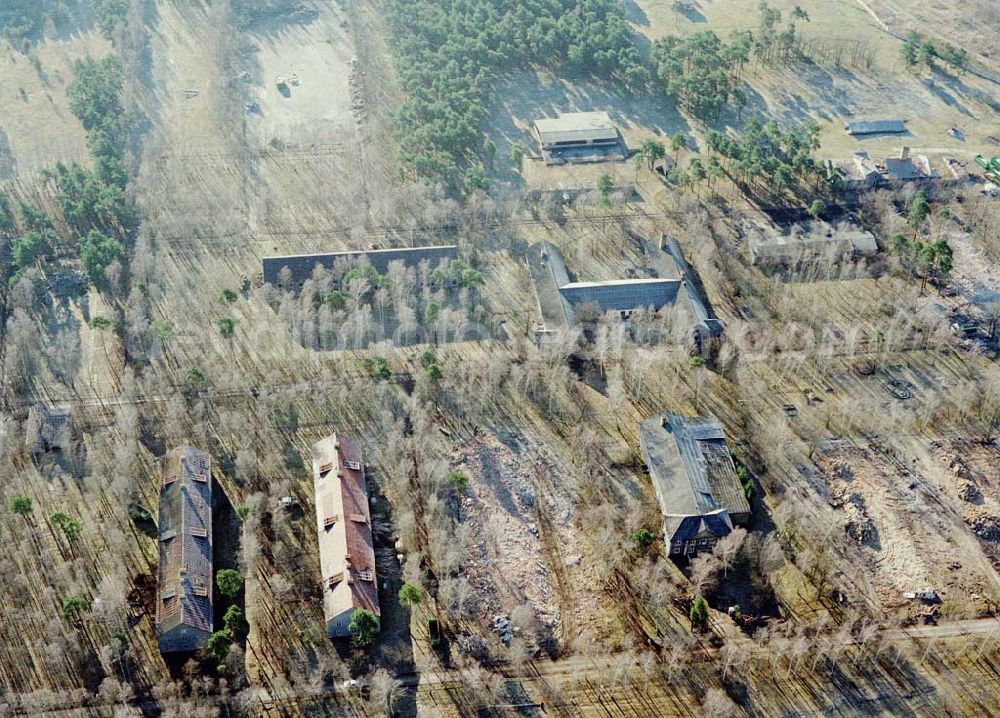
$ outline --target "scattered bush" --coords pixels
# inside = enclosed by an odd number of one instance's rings
[[[89,610],[90,606],[89,602],[82,597],[73,595],[64,598],[62,602],[63,612],[63,617],[67,620],[72,620],[76,618],[85,611]]]
[[[212,633],[207,642],[206,647],[207,653],[217,661],[221,661],[225,659],[229,652],[232,643],[232,639],[228,628]]]
[[[33,502],[31,498],[22,496],[12,498],[10,505],[11,512],[20,515],[25,516],[33,512]]]
[[[645,549],[652,545],[656,538],[654,534],[645,528],[640,528],[633,534],[633,538],[641,549]]]
[[[708,605],[706,600],[700,594],[693,601],[690,611],[690,619],[692,623],[701,626],[705,626],[708,619]]]
[[[372,645],[380,628],[379,621],[375,614],[366,609],[357,609],[353,614],[348,629],[352,635],[355,645],[364,648]]]
[[[219,590],[223,595],[231,598],[237,596],[242,589],[243,584],[243,580],[240,574],[236,570],[228,569],[220,569],[216,574],[216,584]]]

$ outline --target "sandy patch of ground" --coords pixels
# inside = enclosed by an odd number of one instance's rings
[[[881,451],[866,447],[847,447],[825,452],[817,460],[827,482],[830,502],[843,524],[849,551],[855,555],[880,605],[886,608],[904,608],[909,602],[902,593],[929,588],[935,590],[943,601],[969,606],[994,589],[995,578],[983,574],[982,561],[962,522],[938,484],[938,480],[891,460]]]
[[[44,41],[33,46],[30,56],[17,51],[6,41],[0,42],[0,180],[33,171],[58,161],[82,161],[87,157],[86,136],[82,126],[69,110],[66,89],[73,78],[72,62],[88,56],[99,58],[111,53],[110,44],[94,31],[61,39]]]

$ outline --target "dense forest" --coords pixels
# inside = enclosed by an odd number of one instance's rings
[[[644,90],[651,78],[633,41],[633,35],[620,3],[608,0],[530,0],[522,3],[505,0],[393,0],[389,17],[397,42],[397,70],[409,97],[398,113],[398,135],[402,146],[400,159],[414,176],[444,181],[454,190],[472,190],[485,184],[482,164],[489,155],[479,126],[485,116],[487,97],[496,75],[531,62],[571,74],[588,74],[616,78],[633,90]]]
[[[46,23],[51,21],[58,30],[69,23],[78,10],[92,10],[94,22],[106,38],[111,39],[118,28],[123,25],[131,4],[131,0],[3,0],[0,4],[0,35],[12,41],[28,41],[40,35],[46,29]]]
[[[748,122],[743,134],[737,137],[730,137],[714,130],[709,133],[707,142],[710,153],[721,155],[723,170],[750,196],[779,201],[787,195],[818,193],[836,190],[836,176],[831,177],[825,170],[822,163],[815,160],[813,154],[819,147],[819,126],[813,120],[785,131],[773,120],[763,124],[753,118]]]

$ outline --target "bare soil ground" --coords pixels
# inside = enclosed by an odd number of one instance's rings
[[[480,618],[486,623],[498,615],[509,615],[516,606],[528,603],[546,630],[566,638],[564,624],[581,629],[592,628],[600,610],[599,586],[588,563],[583,560],[587,550],[576,524],[580,519],[568,493],[558,491],[568,483],[547,453],[524,443],[520,437],[508,434],[502,438],[489,434],[482,434],[456,447],[450,459],[453,469],[466,472],[471,478],[469,490],[461,502],[461,521],[471,526],[474,543],[465,569],[477,594]],[[546,546],[557,547],[557,556],[547,552]],[[569,585],[560,585],[560,579],[566,579]]]
[[[817,462],[827,482],[830,502],[843,524],[851,554],[864,565],[879,604],[887,609],[903,609],[913,604],[903,596],[904,592],[931,588],[955,610],[962,606],[981,606],[983,597],[996,595],[996,575],[984,575],[982,563],[969,553],[969,536],[955,516],[949,502],[943,502],[935,481],[889,459],[884,454],[864,448],[851,449],[844,448],[822,453]]]
[[[0,42],[0,181],[22,174],[26,175],[57,162],[85,161],[88,156],[84,129],[69,110],[66,89],[73,77],[72,63],[87,56],[101,58],[111,51],[110,45],[96,30],[35,43],[27,55],[14,49],[6,40]]]
[[[357,125],[361,119],[362,101],[352,97],[352,73],[359,72],[350,23],[345,10],[329,3],[309,3],[302,6],[307,10],[278,25],[253,29],[244,57],[249,59],[248,95],[256,107],[247,117],[247,148],[255,157],[257,199],[253,202],[254,214],[250,229],[255,232],[293,233],[297,229],[316,231],[366,221],[364,183],[351,181],[361,163]],[[331,195],[340,199],[338,213],[328,212]]]
[[[813,118],[823,126],[821,155],[827,157],[841,157],[863,148],[876,157],[896,153],[901,145],[938,158],[939,169],[944,172],[943,157],[952,156],[964,161],[991,146],[988,136],[996,133],[998,85],[971,75],[955,76],[945,71],[907,70],[898,56],[901,42],[888,33],[861,3],[848,0],[794,2],[783,0],[771,4],[781,10],[786,22],[794,5],[799,5],[809,13],[810,21],[797,23],[797,31],[804,40],[821,40],[830,47],[859,45],[872,55],[872,67],[855,67],[846,61],[842,67],[801,64],[789,68],[751,67],[744,78],[750,86],[749,101],[742,120],[755,116],[767,119],[776,117],[787,123]],[[652,41],[665,34],[684,34],[712,30],[725,39],[732,30],[756,30],[759,16],[756,0],[720,0],[695,4],[695,10],[686,16],[673,11],[671,3],[637,0],[631,18],[637,30]],[[945,22],[947,15],[962,14],[968,23],[976,15],[971,3],[944,3],[933,9],[910,10],[914,3],[872,2],[871,7],[880,14],[880,5],[906,6],[908,15],[927,15],[928,23],[907,23],[931,37],[950,32],[953,23]],[[855,139],[843,132],[843,120],[849,116],[882,117],[890,116],[906,118],[908,133],[900,136],[877,136]],[[956,125],[967,135],[964,142],[949,136],[946,131]]]
[[[936,462],[940,467],[938,474],[951,502],[979,541],[983,551],[996,570],[1000,570],[1000,472],[997,467],[998,453],[996,444],[984,444],[978,441],[951,441],[943,444],[935,455]]]

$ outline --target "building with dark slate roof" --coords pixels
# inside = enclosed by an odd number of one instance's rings
[[[430,270],[437,269],[441,263],[459,258],[457,245],[427,247],[365,250],[367,251],[274,256],[264,257],[262,261],[264,283],[298,290],[311,277],[317,267],[334,272],[345,272],[354,267],[368,264],[381,275],[387,274],[390,264],[397,261],[408,267],[417,267],[426,261]]]
[[[900,134],[906,132],[905,122],[901,119],[881,119],[877,120],[854,120],[850,121],[845,124],[845,131],[849,134],[855,136],[874,134]]]
[[[750,506],[738,477],[721,424],[713,417],[684,417],[668,412],[640,422],[640,447],[662,512],[664,540],[671,555],[692,556],[701,551],[711,550],[717,541],[730,533],[736,525],[746,524],[750,517]]]
[[[204,646],[213,630],[212,580],[213,576],[212,531],[212,491],[211,462],[208,454],[191,446],[180,446],[160,459],[161,477],[159,512],[159,559],[155,624],[161,653],[196,651]]]
[[[529,266],[546,331],[553,331],[559,326],[577,326],[577,313],[585,306],[594,307],[600,314],[615,313],[624,321],[641,308],[657,311],[665,307],[679,306],[687,310],[694,320],[692,328],[693,337],[698,345],[723,333],[724,325],[709,309],[676,240],[667,239],[664,250],[646,242],[647,259],[661,276],[593,282],[572,281],[560,252],[554,244],[544,240],[530,250]]]

